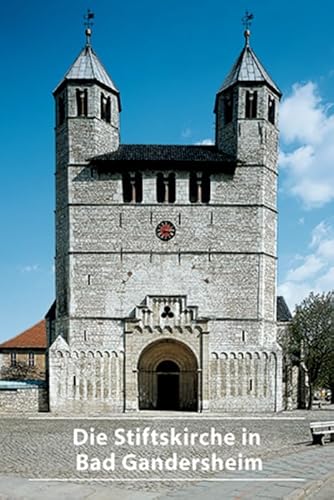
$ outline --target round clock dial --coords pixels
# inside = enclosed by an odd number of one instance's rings
[[[167,241],[174,237],[176,230],[175,226],[169,221],[163,221],[158,224],[158,225],[156,229],[156,233],[157,237],[164,241]]]

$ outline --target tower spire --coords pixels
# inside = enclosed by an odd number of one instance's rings
[[[86,28],[85,32],[86,38],[86,47],[89,47],[91,43],[90,43],[92,32],[92,28],[93,24],[94,24],[92,20],[94,19],[95,15],[90,9],[87,9],[87,13],[83,16],[85,20],[84,25]]]

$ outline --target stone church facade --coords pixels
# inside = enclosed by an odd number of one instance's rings
[[[77,414],[131,412],[143,410],[176,410],[206,412],[244,411],[278,411],[282,409],[282,354],[276,338],[276,262],[278,107],[281,94],[249,45],[249,31],[245,32],[245,46],[216,96],[215,106],[216,128],[215,144],[210,146],[144,145],[120,144],[120,94],[92,48],[88,29],[86,45],[54,92],[56,107],[56,300],[55,321],[49,328],[49,373],[50,411]]]

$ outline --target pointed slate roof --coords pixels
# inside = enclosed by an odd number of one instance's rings
[[[119,92],[115,85],[109,76],[106,70],[90,45],[86,44],[70,68],[65,75],[62,81],[57,86],[54,92],[55,93],[62,84],[67,80],[93,80],[98,82],[110,89],[119,95]]]
[[[275,92],[281,97],[282,93],[269,75],[249,45],[249,36],[248,32],[245,32],[246,42],[245,46],[231,70],[227,76],[218,92],[218,94],[239,82],[249,83],[256,82],[264,82]]]

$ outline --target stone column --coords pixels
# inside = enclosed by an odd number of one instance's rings
[[[208,345],[209,339],[208,332],[204,331],[201,335],[201,360],[202,364],[201,366],[202,370],[201,375],[201,391],[201,401],[202,399],[201,410],[203,412],[209,410],[209,360]]]

